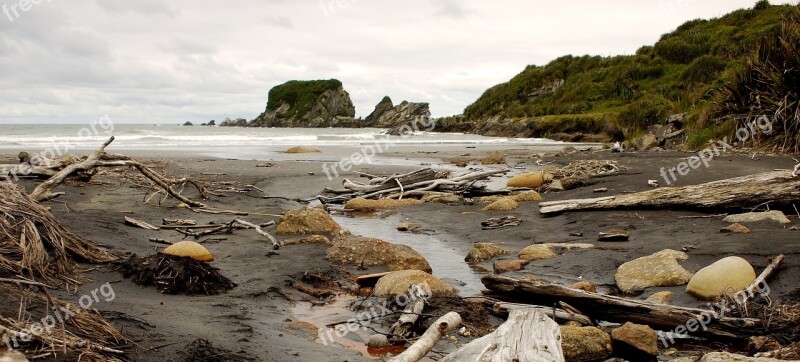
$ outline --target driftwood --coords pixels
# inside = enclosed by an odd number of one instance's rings
[[[748,288],[746,288],[747,295],[755,295],[757,290],[761,288],[760,286],[766,283],[766,280],[770,278],[777,270],[784,259],[784,255],[781,254],[776,257],[754,281]]]
[[[472,172],[459,176],[451,177],[449,172],[437,171],[430,169],[424,169],[401,175],[395,175],[388,177],[379,177],[372,175],[365,175],[372,178],[366,183],[360,183],[347,179],[343,181],[344,190],[338,190],[326,188],[324,192],[339,195],[334,197],[319,196],[315,198],[325,203],[342,203],[357,197],[369,199],[390,198],[401,199],[405,197],[420,197],[428,195],[477,193],[484,187],[475,185],[476,183],[494,176],[509,173],[508,169],[501,170]]]
[[[550,318],[560,322],[576,322],[586,326],[594,325],[591,319],[580,313],[571,312],[563,309],[548,307],[513,303],[499,302],[494,304],[493,309],[494,312],[500,315],[508,315],[513,311],[523,309],[536,309],[541,311]]]
[[[732,339],[742,339],[755,335],[766,335],[761,320],[752,318],[733,318],[727,317],[713,318],[708,310],[650,303],[567,288],[556,284],[542,281],[520,280],[491,274],[482,279],[483,284],[491,291],[502,296],[542,302],[556,302],[563,301],[583,310],[589,317],[600,320],[623,323],[630,322],[648,325],[654,328],[668,330],[685,325],[691,321],[708,321],[707,326],[693,333],[699,336],[708,336]]]
[[[459,314],[454,312],[450,312],[435,321],[417,341],[402,353],[389,360],[389,362],[416,362],[422,359],[436,344],[444,335],[451,332],[461,324],[461,318]]]
[[[126,216],[124,218],[125,224],[135,227],[137,227],[146,230],[159,230],[160,228],[143,221]]]
[[[394,323],[391,328],[390,334],[392,334],[391,342],[397,342],[405,340],[412,335],[411,329],[416,323],[425,305],[425,300],[419,295],[420,288],[414,284],[409,290],[409,298],[408,303],[397,322]]]
[[[581,199],[547,202],[539,203],[541,214],[550,214],[577,210],[629,208],[633,207],[650,208],[670,208],[679,207],[707,209],[716,207],[733,208],[745,208],[766,203],[784,204],[800,199],[800,177],[792,177],[792,171],[775,171],[696,185],[681,187],[665,187],[643,192],[591,199]]]
[[[185,204],[192,207],[205,207],[205,204],[186,198],[173,188],[175,185],[184,185],[190,181],[184,179],[178,180],[166,179],[150,168],[135,160],[125,155],[107,153],[105,149],[116,139],[113,136],[99,148],[80,162],[73,163],[67,166],[44,182],[37,186],[31,194],[32,198],[39,202],[51,200],[65,194],[62,192],[53,192],[53,190],[67,179],[77,173],[82,173],[91,172],[97,168],[110,167],[133,167],[149,179],[164,192]],[[203,195],[202,188],[198,187]]]
[[[565,362],[561,345],[561,335],[559,325],[540,310],[531,308],[532,309],[518,309],[511,312],[507,321],[494,332],[471,342],[442,359],[441,362],[459,362],[464,361],[487,362],[504,362],[508,361],[523,362],[538,362],[542,361],[555,362]]]
[[[262,227],[258,225],[237,218],[232,221],[233,224],[238,224],[250,228],[254,229],[257,233],[263,236],[269,240],[273,245],[274,249],[278,249],[283,246],[283,243],[279,241],[270,234],[262,229]],[[275,223],[270,223],[273,224]]]

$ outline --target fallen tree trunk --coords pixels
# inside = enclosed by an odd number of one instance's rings
[[[541,311],[550,318],[560,322],[576,322],[587,327],[593,325],[591,319],[582,314],[574,313],[561,309],[557,308],[515,303],[498,302],[494,304],[493,309],[494,312],[500,315],[508,315],[515,310],[532,309],[540,310]]]
[[[450,312],[434,322],[420,338],[420,339],[400,354],[389,360],[389,362],[416,362],[422,359],[438,342],[444,335],[451,332],[461,324],[461,318],[459,314],[454,312]]]
[[[415,285],[410,288],[408,295],[410,296],[408,303],[405,308],[398,321],[393,324],[390,332],[393,336],[391,337],[390,342],[398,342],[411,337],[411,329],[416,323],[425,305],[425,300],[419,296],[420,288]]]
[[[507,321],[494,332],[471,342],[439,361],[442,362],[459,362],[464,361],[487,362],[504,362],[508,361],[523,362],[537,362],[541,361],[556,362],[565,362],[561,345],[561,335],[559,325],[539,309],[513,309]]]
[[[755,335],[766,335],[761,320],[750,318],[737,318],[723,317],[715,318],[711,310],[656,304],[587,292],[568,288],[555,284],[541,281],[521,280],[495,275],[489,275],[481,279],[483,283],[490,291],[501,296],[506,296],[515,299],[536,300],[540,303],[547,302],[557,303],[563,301],[583,311],[592,319],[621,323],[630,322],[647,325],[657,329],[672,330],[680,326],[684,326],[691,321],[705,323],[704,327],[692,332],[698,336],[709,336],[733,339],[743,339]]]
[[[720,207],[731,208],[745,208],[766,203],[787,204],[793,201],[800,200],[800,177],[793,177],[791,171],[776,171],[695,185],[680,187],[665,187],[643,192],[591,199],[577,199],[539,203],[541,214],[550,214],[577,210],[629,208],[633,207],[644,208],[668,208],[673,207],[706,208]]]

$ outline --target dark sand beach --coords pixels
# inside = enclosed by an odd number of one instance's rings
[[[750,224],[751,234],[721,234],[720,229],[728,226],[718,218],[681,218],[722,213],[732,210],[621,210],[568,213],[549,217],[540,216],[536,202],[526,202],[511,212],[484,212],[481,204],[448,205],[432,203],[402,208],[375,215],[335,215],[343,227],[354,233],[410,244],[427,258],[435,275],[458,287],[463,298],[480,293],[479,278],[492,269],[491,260],[469,268],[463,260],[474,243],[497,243],[512,252],[493,261],[516,258],[516,252],[534,243],[594,243],[594,249],[566,253],[552,259],[535,261],[508,276],[529,275],[567,285],[583,280],[596,284],[601,293],[615,292],[614,273],[622,263],[666,249],[685,250],[691,256],[680,264],[692,272],[726,256],[743,256],[760,272],[776,254],[787,255],[782,268],[769,283],[774,301],[800,297],[799,266],[796,250],[800,249],[800,232],[772,222]],[[353,348],[319,344],[320,327],[324,331],[324,322],[295,314],[300,309],[313,316],[331,310],[302,303],[308,296],[288,286],[287,281],[305,272],[330,270],[333,265],[324,259],[325,245],[288,245],[274,253],[271,244],[255,232],[243,229],[204,245],[217,257],[212,264],[239,286],[221,296],[177,296],[161,294],[155,288],[138,286],[109,266],[87,266],[86,276],[92,279],[73,294],[57,293],[66,302],[109,281],[115,292],[115,300],[95,306],[102,311],[123,313],[129,318],[109,318],[110,322],[137,343],[129,358],[146,361],[179,359],[187,344],[203,338],[217,347],[260,361],[357,361],[374,359]],[[146,189],[135,188],[119,172],[97,175],[90,184],[73,184],[60,187],[67,194],[48,205],[65,226],[116,253],[151,254],[163,247],[147,241],[152,238],[180,241],[183,236],[171,230],[146,231],[123,224],[125,215],[157,225],[163,218],[196,220],[200,224],[229,222],[234,216],[201,214],[176,206],[174,199],[159,205],[142,203]],[[304,206],[293,199],[314,197],[326,187],[340,186],[341,178],[330,181],[321,170],[321,162],[274,161],[273,168],[255,167],[263,161],[189,157],[142,152],[131,154],[174,176],[187,176],[211,187],[254,185],[269,195],[285,198],[266,199],[233,193],[207,200],[213,207],[251,213],[243,218],[259,224],[278,220],[282,213]],[[659,179],[660,167],[673,167],[691,154],[675,152],[614,153],[598,150],[544,155],[543,161],[559,167],[583,159],[615,160],[628,170],[617,175],[595,179],[593,185],[564,192],[543,194],[545,201],[598,196],[592,190],[607,187],[609,195],[649,190],[648,180]],[[700,168],[679,179],[675,185],[688,185],[792,167],[794,163],[790,157],[729,154],[714,160],[708,169]],[[402,165],[359,166],[354,170],[380,175],[412,171],[449,157],[470,153],[479,157],[491,151],[451,146],[423,153],[401,149],[383,156],[405,160]],[[532,159],[541,152],[523,148],[506,150],[508,165],[518,165],[514,172],[539,168]],[[684,286],[648,289],[643,295],[629,298],[642,298],[658,291],[674,291],[673,304],[700,307],[706,304],[685,293]],[[524,221],[520,226],[482,231],[480,223],[490,217],[515,216]],[[597,243],[598,232],[616,228],[629,230],[629,242]],[[393,229],[398,221],[416,222],[429,232],[425,235],[401,234]],[[356,276],[383,271],[380,267],[364,270],[346,266],[342,269]],[[457,343],[444,340],[437,349],[453,350]],[[795,226],[798,217],[787,213]],[[358,334],[349,337],[358,346]],[[459,337],[459,345],[471,339]],[[467,171],[448,164],[449,169]],[[503,184],[506,177],[492,182]],[[30,189],[33,182],[23,182]]]

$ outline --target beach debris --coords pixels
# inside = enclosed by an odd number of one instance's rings
[[[744,290],[756,279],[756,273],[754,269],[747,260],[739,257],[732,256],[720,260],[706,267],[701,269],[692,277],[687,286],[686,292],[700,299],[707,300],[713,300],[727,293],[735,293]]]
[[[358,197],[366,199],[395,199],[420,198],[429,195],[440,195],[445,193],[456,194],[472,197],[477,196],[484,192],[485,186],[477,183],[491,177],[504,174],[511,171],[507,169],[471,172],[458,176],[451,176],[450,171],[437,171],[427,168],[405,174],[382,177],[371,175],[366,175],[369,179],[368,183],[362,183],[344,179],[343,183],[344,189],[338,190],[327,188],[323,192],[338,195],[334,197],[319,196],[315,198],[324,203],[343,203]]]
[[[194,220],[186,219],[169,219],[163,218],[161,223],[165,226],[196,226],[197,224],[198,223]]]
[[[103,263],[113,261],[117,258],[88,240],[66,229],[53,215],[49,210],[37,202],[20,186],[9,183],[0,183],[0,277],[24,277],[47,284],[72,285],[80,282],[76,274],[77,262]]]
[[[166,294],[203,295],[216,295],[224,293],[236,287],[235,283],[221,274],[219,270],[208,263],[196,260],[190,257],[176,256],[159,253],[154,255],[143,257],[134,256],[128,259],[118,262],[118,268],[125,277],[131,279],[134,283],[145,286],[155,286],[159,292]]]
[[[329,268],[326,270],[310,270],[291,277],[288,281],[287,285],[316,299],[316,301],[310,300],[312,303],[319,302],[325,303],[330,301],[338,295],[342,293],[351,292],[352,288],[343,285],[337,280],[344,279],[349,279],[349,273],[339,268]]]
[[[344,231],[333,219],[328,212],[320,208],[312,208],[304,207],[300,209],[286,212],[280,220],[276,230],[278,235],[315,234],[338,234]]]
[[[771,211],[746,213],[742,214],[730,215],[723,219],[724,222],[733,223],[752,223],[770,220],[783,224],[790,224],[791,222],[782,211],[776,210]]]
[[[584,327],[573,325],[560,326],[562,340],[561,344],[564,356],[569,361],[582,361],[601,360],[610,357],[613,350],[611,336],[599,328],[589,326]]]
[[[452,205],[456,205],[460,204],[464,201],[464,197],[459,195],[453,194],[446,193],[442,194],[429,194],[420,199],[424,202],[429,203],[436,203]]]
[[[647,182],[648,186],[656,188],[660,187],[658,180],[648,180]]]
[[[613,329],[611,335],[612,340],[619,343],[623,347],[628,347],[634,349],[633,353],[625,353],[628,351],[619,351],[620,348],[617,348],[617,352],[621,352],[624,354],[628,354],[635,356],[640,352],[652,356],[656,356],[659,354],[658,347],[658,336],[655,330],[646,325],[638,324],[627,322],[621,327]]]
[[[530,262],[526,260],[506,260],[504,261],[498,261],[493,263],[493,270],[495,274],[501,274],[513,271],[518,271],[523,269]]]
[[[645,299],[645,301],[657,304],[669,304],[669,302],[673,295],[673,293],[668,291],[663,291],[661,292],[657,292],[651,295]]]
[[[509,197],[505,197],[500,199],[489,205],[483,208],[482,211],[509,211],[517,209],[520,205],[513,199]]]
[[[575,289],[582,290],[593,293],[597,293],[597,289],[595,284],[587,281],[580,281],[570,286],[571,289]]]
[[[469,343],[439,361],[444,362],[471,361],[502,361],[509,360],[509,356],[514,356],[513,361],[526,362],[544,361],[565,362],[565,356],[562,350],[562,333],[557,323],[540,310],[536,309],[517,309],[510,311],[507,321],[490,334]]]
[[[593,190],[594,193],[604,193],[608,192],[608,188],[598,188]]]
[[[623,145],[619,142],[616,142],[612,145],[611,150],[611,151],[615,153],[619,153],[624,151]]]
[[[377,273],[365,275],[360,276],[356,278],[356,282],[360,288],[374,287],[378,280],[383,277],[393,272],[383,272],[381,273]]]
[[[501,228],[518,226],[522,224],[522,220],[514,216],[506,216],[499,218],[491,218],[481,223],[483,230],[488,230],[501,229]]]
[[[478,263],[496,258],[496,257],[509,254],[508,250],[496,244],[490,243],[478,243],[473,245],[467,256],[465,258],[466,263]]]
[[[197,339],[186,346],[179,354],[183,358],[182,362],[236,362],[255,361],[256,359],[241,352],[235,352],[214,346],[211,342],[205,339]]]
[[[738,223],[736,223],[722,229],[721,230],[722,233],[731,233],[748,234],[752,231],[751,230],[745,226]]]
[[[408,270],[412,269],[430,272],[432,267],[423,256],[409,246],[389,243],[381,240],[350,235],[342,235],[335,238],[332,242],[332,246],[327,250],[325,255],[326,259],[344,265],[351,265],[364,268],[379,266],[385,266],[389,271]]]
[[[486,196],[478,198],[476,202],[483,203],[494,203],[500,200],[505,198],[509,198],[519,203],[524,202],[537,202],[543,200],[541,194],[535,191],[524,191],[520,192],[514,192],[510,195],[502,195]]]
[[[163,254],[181,257],[188,257],[201,262],[210,262],[214,261],[213,255],[203,246],[193,241],[182,241],[174,244],[162,251]]]
[[[403,207],[423,204],[423,201],[416,199],[384,199],[374,200],[362,198],[355,198],[350,200],[345,204],[344,209],[359,212],[369,212],[381,210],[385,210]]]
[[[146,230],[159,230],[160,228],[158,227],[137,219],[135,219],[131,217],[125,216],[124,219],[125,224],[131,226],[140,228]]]
[[[272,221],[264,224],[258,225],[239,218],[236,218],[228,223],[220,224],[199,225],[181,226],[162,226],[161,229],[170,228],[186,236],[198,239],[207,236],[221,234],[231,234],[233,230],[242,229],[252,229],[272,243],[275,251],[284,245],[270,234],[263,229],[276,224]],[[190,230],[201,230],[202,231],[192,231]]]
[[[771,358],[755,357],[748,357],[740,354],[736,354],[727,352],[713,352],[705,355],[697,362],[781,362],[781,360]]]
[[[399,271],[393,271],[382,277],[378,280],[373,290],[373,295],[380,297],[391,297],[404,294],[414,285],[422,286],[420,292],[430,293],[430,296],[446,297],[455,296],[457,293],[456,289],[428,273],[420,270],[403,270]]]
[[[686,285],[692,277],[692,273],[682,267],[676,260],[688,260],[688,255],[683,252],[667,249],[648,256],[642,257],[623,264],[619,267],[615,275],[616,282],[621,291],[631,294],[641,292],[650,287],[675,286]]]
[[[565,186],[564,186],[562,181],[558,179],[554,179],[547,187],[547,191],[550,192],[562,192],[566,190]]]
[[[610,229],[612,230],[607,230],[599,233],[599,237],[598,240],[602,242],[612,242],[629,241],[630,235],[626,230],[620,229]]]
[[[776,205],[789,204],[791,200],[800,199],[800,178],[791,177],[790,171],[776,171],[689,186],[679,187],[664,187],[642,192],[590,199],[580,199],[545,202],[539,204],[541,214],[550,214],[581,210],[595,210],[625,208],[673,208],[677,207],[706,209],[711,208],[749,208],[769,202]]]
[[[428,281],[424,281],[421,285],[412,285],[403,293],[408,299],[405,307],[402,313],[396,322],[390,327],[390,334],[392,335],[391,342],[402,342],[413,336],[412,329],[417,322],[425,306],[425,298],[430,297]],[[403,272],[395,272],[380,279],[383,280]],[[380,280],[375,289],[377,295],[378,288],[384,288]],[[392,296],[402,294],[387,294],[382,290],[384,296]],[[395,282],[393,287],[398,286]],[[409,271],[412,272],[419,272],[417,271]]]
[[[482,282],[494,298],[521,300],[555,300],[567,303],[583,312],[587,316],[595,320],[624,323],[629,322],[648,325],[655,329],[671,330],[690,321],[695,321],[704,313],[708,313],[707,309],[694,308],[656,304],[619,297],[587,292],[564,287],[547,281],[532,279],[518,279],[497,275],[487,275],[482,278]],[[778,327],[762,323],[761,319],[748,317],[732,317],[725,315],[715,319],[714,323],[707,325],[707,329],[700,329],[692,335],[726,338],[748,338],[755,335],[768,335],[770,331],[784,331],[785,325]]]
[[[267,162],[263,163],[260,163],[256,164],[256,167],[259,168],[270,168],[276,166],[272,163]]]
[[[0,362],[29,362],[29,361],[24,354],[18,351],[12,350],[6,350],[4,351],[0,350]]]
[[[435,321],[418,340],[402,353],[390,359],[389,362],[416,362],[420,360],[431,351],[441,338],[458,328],[461,323],[461,318],[459,314],[455,312],[449,312]]]
[[[43,290],[41,286],[31,286],[40,290],[36,293],[23,286],[0,282],[0,320],[0,337],[4,334],[7,342],[17,350],[31,356],[40,356],[44,353],[57,360],[76,360],[98,362],[105,361],[118,362],[128,360],[123,349],[131,342],[94,309],[87,309],[56,299]],[[43,328],[42,315],[54,320],[57,328]]]
[[[292,154],[313,153],[320,153],[322,152],[318,149],[313,147],[303,146],[298,146],[287,149],[286,153]]]

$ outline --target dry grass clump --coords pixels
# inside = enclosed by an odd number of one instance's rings
[[[0,277],[21,277],[31,279],[48,284],[78,284],[77,278],[74,272],[77,261],[97,263],[113,261],[115,257],[96,245],[64,228],[47,209],[35,201],[19,186],[9,183],[0,183]]]
[[[119,348],[130,343],[116,328],[111,325],[95,310],[83,309],[76,305],[63,302],[42,293],[36,293],[8,284],[0,284],[0,338],[4,334],[14,347],[14,335],[18,344],[15,348],[29,356],[50,354],[55,360],[106,361],[126,361],[124,354]],[[42,326],[41,319],[49,316],[56,319],[53,328],[36,328]],[[29,341],[23,341],[19,333],[24,331],[42,332],[30,335]],[[64,309],[75,315],[67,314]]]
[[[219,270],[207,263],[195,260],[190,257],[183,257],[159,254],[146,257],[133,257],[119,263],[119,269],[126,278],[131,278],[137,284],[147,286],[154,286],[161,292],[167,294],[208,295],[216,295],[224,293],[236,287],[235,283],[221,274]]]

